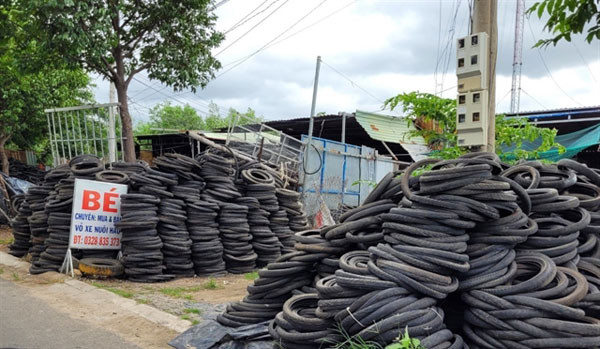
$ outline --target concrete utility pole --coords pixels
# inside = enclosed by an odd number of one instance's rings
[[[309,156],[312,144],[312,138],[314,126],[314,119],[316,107],[317,94],[321,62],[321,56],[317,56],[316,67],[314,83],[310,117],[308,133],[308,139],[306,147],[304,154],[303,162],[302,166],[304,170],[302,185],[302,189],[301,198],[302,199],[306,190],[305,185],[307,176],[306,171],[308,164]]]
[[[115,121],[115,106],[110,105],[109,110],[108,135],[108,145],[109,161],[111,164],[116,161],[116,144]],[[109,101],[111,103],[116,103],[116,92],[114,83],[110,82]]]
[[[493,152],[495,151],[495,78],[497,51],[497,0],[474,0],[472,33],[484,32],[488,34],[488,70],[487,74],[488,78],[488,101],[489,105],[488,112],[488,144],[482,150]]]

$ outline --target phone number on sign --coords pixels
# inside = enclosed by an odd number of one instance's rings
[[[80,235],[73,235],[73,245],[79,245],[84,244],[82,245],[103,246],[120,246],[120,238],[99,237],[93,236],[87,236],[83,237]]]

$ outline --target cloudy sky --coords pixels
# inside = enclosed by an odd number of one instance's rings
[[[194,94],[190,92],[175,93],[156,81],[149,81],[143,72],[130,84],[129,93],[132,102],[130,109],[136,122],[147,119],[150,107],[169,100],[172,104],[189,104],[203,116],[208,110],[208,102],[214,101],[224,113],[230,106],[242,111],[249,107],[268,120],[285,119],[308,116],[310,111],[316,57],[320,55],[323,60],[318,91],[317,112],[336,113],[343,111],[352,112],[356,110],[379,111],[384,100],[399,93],[413,91],[430,92],[443,91],[443,97],[454,98],[456,91],[454,39],[468,34],[469,0],[228,0],[217,9],[219,31],[227,32],[225,42],[213,52],[224,66],[207,88]],[[540,50],[531,48],[535,41],[550,35],[542,30],[544,21],[532,16],[525,21],[523,51],[521,111],[600,105],[600,40],[588,45],[581,37],[575,37],[572,43],[565,42]],[[497,112],[509,112],[516,0],[498,0]],[[95,75],[96,97],[99,102],[108,102],[108,84]],[[526,1],[527,8],[536,1]]]

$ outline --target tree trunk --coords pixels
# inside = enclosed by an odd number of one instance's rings
[[[124,154],[124,159],[128,162],[132,162],[136,160],[135,149],[135,145],[134,141],[133,134],[132,120],[128,109],[127,90],[127,85],[124,83],[116,82],[115,87],[117,91],[117,95],[120,105],[119,109],[120,113],[122,128],[123,142],[122,146]]]
[[[2,170],[6,175],[10,175],[9,170],[9,163],[8,158],[5,152],[5,148],[4,148],[6,143],[10,137],[10,135],[0,135],[0,158],[2,166],[1,165]]]

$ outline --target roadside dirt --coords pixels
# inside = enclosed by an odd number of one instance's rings
[[[120,279],[96,279],[88,277],[83,277],[77,272],[76,279],[126,298],[134,300],[140,304],[145,304],[187,320],[192,324],[196,324],[205,319],[214,319],[218,313],[222,312],[228,303],[241,300],[247,293],[246,289],[257,276],[256,272],[242,275],[230,275],[214,278],[203,277],[183,278],[172,280],[168,282],[151,284],[135,283]],[[0,266],[0,277],[31,287],[43,289],[44,285],[63,282],[66,277],[57,273],[47,273],[40,275],[33,275],[7,267]],[[10,226],[1,225],[0,230],[0,251],[7,252],[13,238]]]

